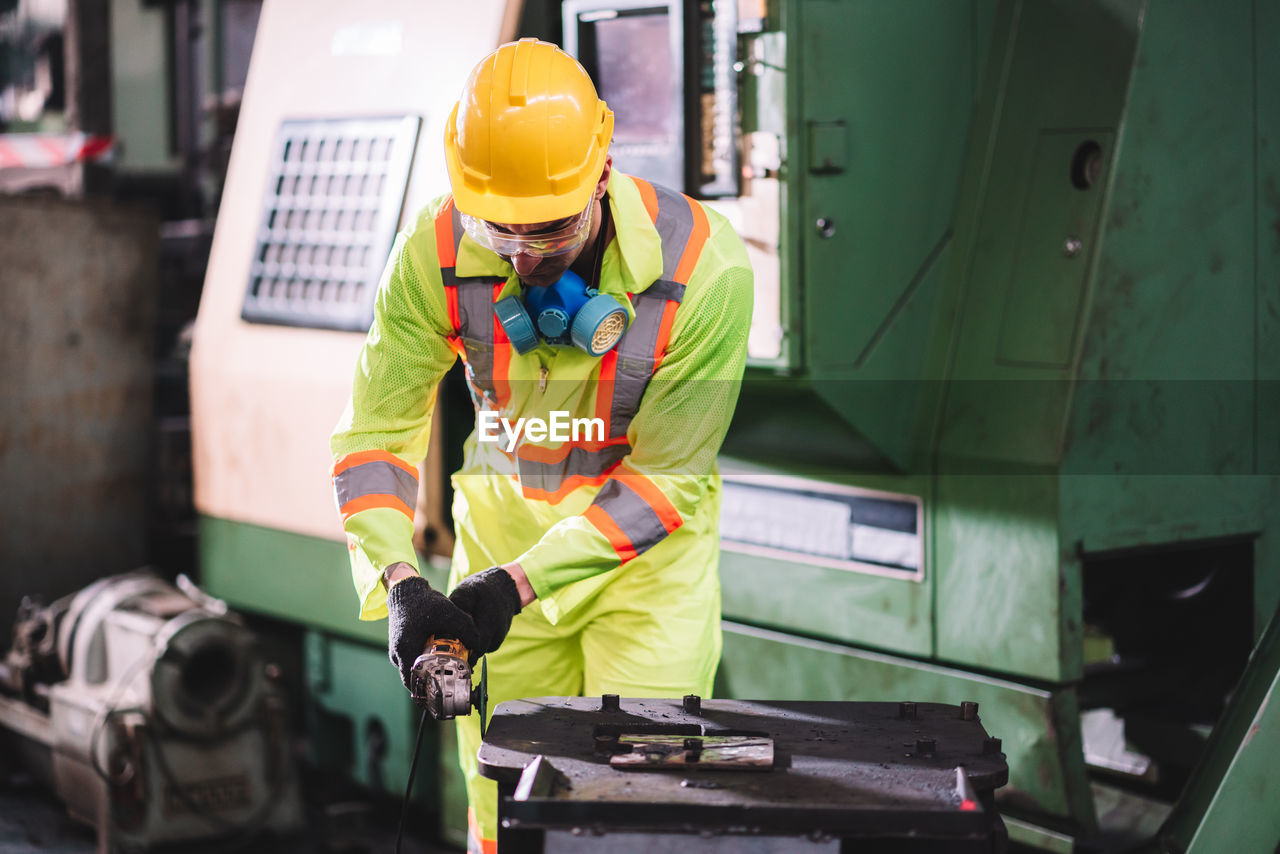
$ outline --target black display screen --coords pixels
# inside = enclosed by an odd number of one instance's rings
[[[613,164],[623,171],[702,198],[738,195],[735,61],[737,25],[735,0],[699,0],[694,4],[675,0],[563,0],[566,49],[578,57],[595,82],[599,94],[614,112]]]
[[[679,89],[675,76],[680,64],[672,57],[668,9],[661,8],[641,10],[591,22],[595,46],[596,80],[601,97],[609,103],[615,114],[614,139],[621,143],[676,142],[679,113],[683,107],[675,100]]]

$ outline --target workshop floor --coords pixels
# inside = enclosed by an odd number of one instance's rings
[[[243,854],[388,854],[394,850],[399,811],[396,803],[354,799],[323,804],[307,802],[307,828],[297,836],[285,839],[265,838],[239,843],[222,842],[197,846],[188,844],[172,849],[187,854],[218,854],[227,850]],[[0,852],[7,854],[94,854],[97,841],[90,829],[69,818],[63,805],[24,774],[0,774]],[[455,854],[458,850],[410,834],[416,829],[411,827],[402,847],[403,854]]]

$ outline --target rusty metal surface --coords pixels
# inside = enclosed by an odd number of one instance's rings
[[[585,825],[718,828],[749,827],[756,833],[793,831],[802,825],[830,833],[905,832],[926,828],[936,832],[974,833],[988,829],[994,817],[981,802],[991,803],[988,795],[1007,780],[1007,767],[997,739],[989,739],[974,709],[967,720],[960,706],[938,704],[844,703],[713,700],[687,706],[678,700],[622,699],[615,705],[606,698],[544,698],[506,702],[497,709],[479,753],[480,772],[507,787],[519,784],[513,799],[503,799],[499,812],[523,827]],[[772,769],[746,772],[687,769],[679,772],[615,769],[608,763],[614,737],[633,733],[689,736],[757,735],[773,739],[776,756]]]
[[[110,205],[40,199],[0,198],[0,316],[4,319],[0,341],[0,482],[5,483],[5,498],[0,504],[0,637],[7,637],[22,594],[39,594],[49,601],[101,575],[133,569],[145,561],[148,475],[153,383],[152,342],[157,281],[158,223],[148,215]]]

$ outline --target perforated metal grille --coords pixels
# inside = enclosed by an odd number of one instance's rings
[[[397,229],[420,124],[416,116],[369,119],[289,120],[282,123],[276,138],[242,317],[250,321],[347,330],[366,330],[371,322],[376,286]]]

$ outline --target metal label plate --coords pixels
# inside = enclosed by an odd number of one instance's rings
[[[784,560],[917,581],[925,577],[923,500],[917,496],[877,491],[807,479],[774,475],[724,474],[720,537],[726,549]]]

